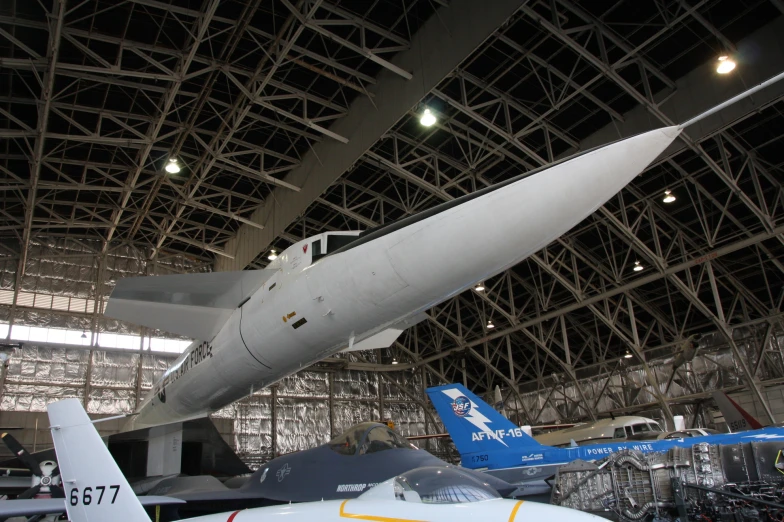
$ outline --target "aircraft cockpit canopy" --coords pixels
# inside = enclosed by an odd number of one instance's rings
[[[343,455],[362,455],[392,449],[418,449],[406,439],[385,425],[371,422],[367,422],[356,425],[334,438],[328,443],[331,449]]]
[[[348,231],[346,232],[331,232],[323,233],[312,241],[312,261],[314,262],[327,255],[333,253],[357,240],[360,235],[360,231]]]
[[[456,468],[424,467],[409,471],[396,477],[394,487],[396,499],[404,501],[432,504],[451,504],[476,502],[501,498],[497,491],[488,484]]]

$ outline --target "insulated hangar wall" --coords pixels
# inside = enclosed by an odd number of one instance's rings
[[[620,1],[615,3],[503,0],[483,4],[468,0],[341,1],[137,0],[126,3],[11,0],[0,5],[0,333],[4,333],[1,416],[19,413],[18,422],[31,429],[49,399],[79,396],[93,415],[130,412],[189,340],[107,319],[100,313],[115,282],[124,276],[265,268],[271,255],[306,237],[327,231],[368,229],[411,215],[589,148],[686,119],[780,72],[784,57],[781,1]],[[781,313],[783,295],[782,87],[779,83],[693,129],[624,190],[578,226],[524,262],[429,310],[427,320],[409,329],[389,349],[335,356],[215,414],[221,432],[250,463],[323,442],[355,421],[391,419],[406,436],[442,432],[423,390],[430,385],[457,381],[484,395],[500,386],[507,411],[518,424],[569,422],[631,412],[666,421],[681,413],[693,427],[721,424],[709,396],[713,389],[727,389],[765,421],[779,420],[784,361]],[[466,256],[492,256],[479,244],[466,244]],[[722,55],[737,65],[725,75],[716,72]],[[429,127],[420,122],[425,108],[437,118]],[[422,442],[449,457],[446,443]],[[179,173],[166,169],[175,158]]]

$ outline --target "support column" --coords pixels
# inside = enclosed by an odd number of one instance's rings
[[[331,440],[335,435],[335,430],[334,407],[334,373],[330,372],[328,375],[328,389],[329,393],[328,402],[329,416],[330,438]]]
[[[83,406],[87,412],[89,399],[89,395],[91,390],[91,380],[93,361],[93,350],[88,350],[88,360],[85,378],[84,392],[83,401]]]
[[[8,361],[5,357],[0,360],[0,402],[1,402],[5,389],[5,381],[7,376],[8,368]]]
[[[423,404],[428,404],[428,399],[426,391],[427,387],[427,369],[423,366],[421,369]],[[426,408],[423,408],[424,426],[426,435],[430,435],[430,428],[428,420],[429,418],[426,411],[425,412]],[[431,451],[431,439],[427,438],[429,439],[425,439],[425,451]]]
[[[271,387],[271,441],[272,457],[275,458],[278,452],[277,443],[277,396],[278,386],[276,385]]]
[[[631,327],[633,342],[631,347],[635,355],[642,365],[646,375],[647,380],[653,391],[654,395],[659,403],[665,416],[666,423],[670,429],[675,429],[674,418],[672,411],[666,399],[659,388],[658,380],[656,378],[645,358],[640,342],[635,320],[633,304],[631,300],[627,294],[626,298]]]
[[[379,406],[379,420],[384,422],[384,401],[382,389],[382,384],[380,376],[376,374],[377,380],[377,394]]]

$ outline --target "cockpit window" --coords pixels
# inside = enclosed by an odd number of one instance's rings
[[[332,439],[329,443],[330,448],[338,453],[345,455],[353,455],[356,453],[359,443],[362,439],[364,434],[367,430],[369,425],[364,423],[352,427],[343,433]]]
[[[341,248],[359,239],[359,232],[354,233],[344,234],[328,233],[322,242],[322,240],[316,240],[312,242],[312,262],[316,262],[319,259],[337,251]]]
[[[411,445],[408,441],[387,427],[385,426],[376,426],[368,431],[360,448],[360,455],[368,453],[373,453],[390,449],[410,449]]]
[[[331,234],[327,236],[327,254],[332,253],[346,245],[350,244],[358,239],[358,235],[339,234]]]
[[[486,483],[460,470],[453,468],[424,467],[415,469],[398,476],[395,480],[395,497],[401,501],[435,504],[450,504],[475,502],[500,498],[498,492]]]
[[[651,431],[648,425],[649,424],[642,423],[641,424],[637,424],[633,425],[633,430],[635,434],[641,433],[645,433]]]
[[[389,449],[401,448],[416,449],[407,440],[386,426],[377,423],[367,422],[356,425],[334,438],[328,443],[331,449],[343,455],[350,455],[372,453]]]
[[[649,424],[651,431],[656,432],[661,432],[663,431],[660,426],[656,423],[651,423]]]

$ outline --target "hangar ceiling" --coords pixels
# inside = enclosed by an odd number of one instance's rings
[[[782,1],[746,0],[575,2],[570,0],[477,2],[456,0],[300,0],[196,1],[9,0],[0,7],[0,249],[18,265],[14,291],[20,291],[31,239],[54,237],[100,241],[104,255],[117,245],[133,245],[149,259],[174,253],[213,263],[216,270],[264,267],[270,246],[282,251],[294,241],[325,230],[365,229],[420,211],[584,149],[651,128],[681,121],[779,72],[784,61]],[[428,369],[436,380],[466,380],[472,388],[535,389],[612,370],[627,353],[643,368],[653,389],[660,389],[646,361],[674,354],[691,334],[717,333],[736,355],[741,373],[751,384],[764,360],[784,374],[781,358],[764,350],[779,330],[784,296],[782,86],[778,85],[696,128],[619,195],[569,233],[511,270],[485,281],[485,292],[467,291],[430,311],[429,320],[408,331],[388,356]],[[715,74],[715,60],[724,53],[738,58],[738,69],[726,77]],[[758,340],[756,354],[742,353],[736,339],[742,331]],[[438,115],[438,124],[426,129],[417,121],[425,105]],[[169,157],[177,157],[184,168],[174,176],[163,171]],[[479,244],[466,244],[466,256],[492,256]],[[677,201],[663,204],[664,190],[671,190]]]

